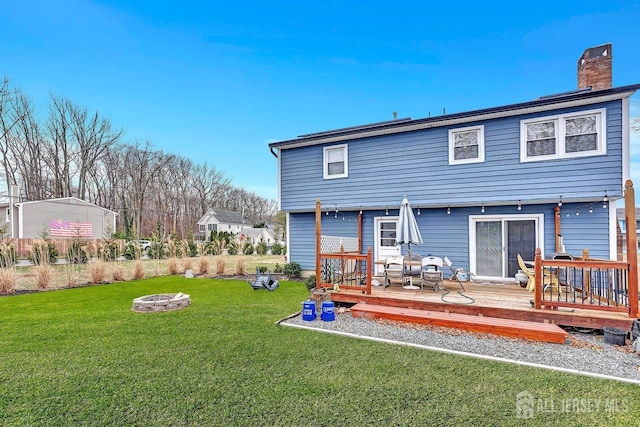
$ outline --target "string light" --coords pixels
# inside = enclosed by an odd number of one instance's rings
[[[517,210],[520,211],[522,210],[522,205],[520,200],[518,201]]]
[[[389,215],[389,212],[387,207],[385,210],[385,215]]]
[[[594,207],[590,206],[589,211],[590,214],[593,213],[593,208]]]
[[[417,211],[417,215],[420,216],[421,214],[420,208],[418,208]]]
[[[449,206],[447,209],[447,215],[450,215],[451,214],[451,210]]]
[[[558,207],[562,207],[563,203],[562,202],[562,196],[561,194],[559,199],[558,206]]]
[[[603,209],[606,209],[607,207],[607,205],[608,199],[606,190],[605,189],[605,193],[603,201]]]
[[[481,213],[484,213],[485,212],[485,208],[483,203],[481,209]]]
[[[579,210],[575,212],[577,213],[574,215],[579,216],[580,215],[580,211]]]

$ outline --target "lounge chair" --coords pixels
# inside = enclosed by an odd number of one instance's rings
[[[254,290],[266,289],[270,291],[275,290],[279,285],[279,281],[270,278],[271,274],[269,270],[267,276],[261,275],[259,267],[256,270],[256,276],[254,282],[247,281]]]
[[[548,269],[543,269],[543,293],[550,285],[552,290],[556,290],[560,295],[561,291],[559,284],[558,278],[553,272]],[[517,255],[518,264],[520,268],[528,277],[528,282],[526,288],[531,293],[535,288],[535,271],[529,268],[524,262],[520,254]]]

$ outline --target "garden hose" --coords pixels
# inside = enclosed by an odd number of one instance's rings
[[[465,295],[463,291],[458,291],[457,293],[464,298],[465,298],[471,301],[469,302],[464,302],[466,303],[452,301],[448,301],[444,298],[451,292],[445,288],[443,288],[443,292],[441,296],[441,300],[446,303],[461,304],[472,304],[476,301],[471,297]]]

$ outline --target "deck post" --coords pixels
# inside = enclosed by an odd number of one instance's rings
[[[626,241],[627,251],[627,261],[629,264],[628,278],[629,282],[629,317],[638,318],[638,249],[635,210],[635,194],[632,180],[627,180],[625,183],[624,195],[625,203]]]
[[[319,198],[316,199],[315,216],[315,231],[316,233],[315,238],[316,254],[315,252],[316,286],[316,290],[320,290],[321,276],[321,260],[320,256],[321,248],[321,207],[320,200]]]
[[[542,309],[542,293],[543,281],[542,262],[541,249],[536,247],[535,256],[535,266],[534,270],[535,280],[535,284],[534,293],[535,291],[534,300],[534,309]]]

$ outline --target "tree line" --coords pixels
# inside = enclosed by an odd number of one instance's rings
[[[0,149],[2,156],[2,169],[8,185],[14,183],[19,186],[21,201],[27,201],[74,196],[119,213],[115,232],[128,239],[154,235],[161,240],[171,235],[186,239],[194,229],[199,218],[210,208],[243,212],[250,223],[269,222],[276,212],[276,202],[236,186],[213,166],[207,163],[195,163],[191,159],[172,153],[166,153],[154,147],[151,142],[125,141],[124,130],[113,125],[109,119],[65,98],[51,95],[46,112],[37,112],[31,99],[5,77],[0,84]]]

